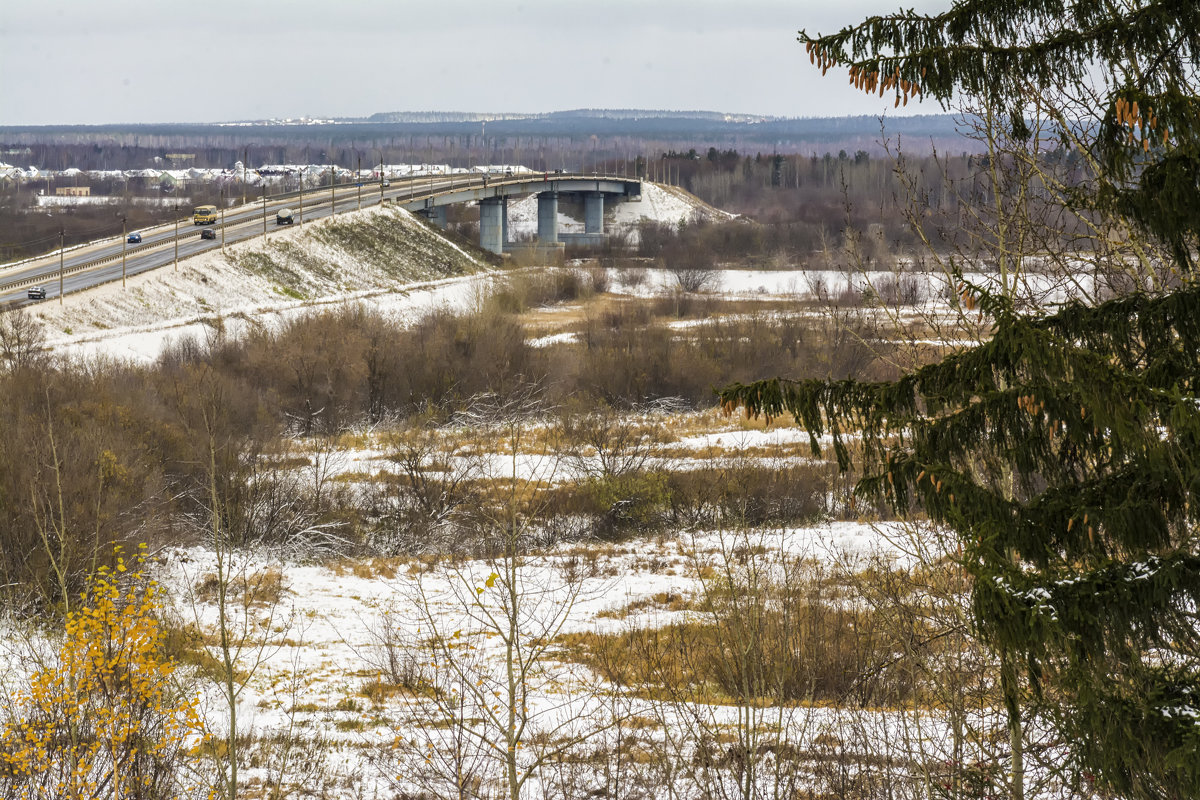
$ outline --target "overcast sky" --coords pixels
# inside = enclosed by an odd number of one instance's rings
[[[826,34],[875,13],[889,13],[903,6],[931,12],[950,6],[950,0],[589,0],[64,0],[0,0],[0,125],[194,122],[293,117],[365,116],[384,111],[540,112],[580,108],[692,109],[798,117],[891,113],[891,103],[852,90],[843,74],[822,79],[794,37],[799,28]],[[938,113],[938,106],[908,104],[907,113]]]

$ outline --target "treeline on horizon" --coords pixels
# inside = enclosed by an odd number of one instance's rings
[[[978,149],[959,132],[959,120],[949,114],[880,119],[868,116],[790,119],[747,122],[668,116],[637,118],[588,115],[580,112],[535,118],[425,122],[351,122],[332,124],[193,124],[0,126],[0,162],[49,169],[100,169],[99,164],[56,164],[45,157],[58,153],[50,145],[91,147],[97,156],[109,148],[147,148],[165,152],[222,151],[221,161],[203,161],[197,152],[196,166],[227,167],[246,150],[276,152],[333,153],[342,167],[354,166],[353,154],[361,154],[365,163],[376,163],[379,155],[392,162],[409,160],[406,154],[430,155],[443,160],[458,158],[459,151],[473,149],[477,156],[486,153],[554,153],[595,162],[673,149],[719,147],[747,152],[766,151],[806,155],[862,149],[877,155],[883,152],[882,138],[903,136],[917,154],[938,151],[954,153]],[[32,150],[24,159],[9,150]]]
[[[919,239],[910,206],[916,198],[926,207],[921,224],[935,247],[955,247],[957,214],[967,200],[983,198],[990,191],[985,157],[962,153],[948,156],[905,155],[903,160],[845,148],[806,156],[712,147],[668,148],[597,163],[597,171],[633,175],[682,187],[713,206],[743,217],[736,223],[708,227],[703,250],[723,260],[783,257],[788,263],[844,246],[847,235],[866,241],[872,260],[917,244]],[[53,194],[56,182],[51,178],[0,188],[0,262],[54,251],[61,230],[67,246],[121,233],[123,216],[130,230],[175,219],[175,204],[187,211],[194,204],[218,202],[216,184],[198,184],[166,192],[151,178],[92,180],[80,177],[98,195],[123,198],[128,202],[118,207],[67,206],[30,212],[37,192]],[[48,144],[32,149],[45,159],[93,170],[97,161],[109,169],[133,168],[164,157],[162,148],[120,146]],[[299,163],[307,158],[303,147],[277,147],[235,152],[219,147],[196,151],[196,163],[228,163],[246,157],[253,163]],[[1070,151],[1045,153],[1045,161],[1067,185],[1086,179],[1078,154]],[[446,142],[447,148],[433,157],[465,165],[471,162],[471,148]],[[137,206],[133,197],[176,197],[178,202],[159,206]],[[339,150],[333,157],[339,164],[357,160],[354,151]],[[527,161],[516,151],[498,154],[499,161]],[[388,151],[384,157],[391,164],[414,154]],[[464,208],[458,216],[473,225],[475,212]],[[307,159],[327,160],[327,151],[309,151]],[[236,179],[227,191],[236,198],[244,189]],[[566,153],[540,159],[566,163]],[[262,189],[247,185],[247,196],[254,199]],[[756,229],[745,222],[756,222],[771,230]]]

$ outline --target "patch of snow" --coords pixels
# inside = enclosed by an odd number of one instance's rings
[[[260,237],[230,245],[224,253],[218,248],[180,262],[178,271],[168,266],[128,278],[128,289],[115,282],[65,296],[63,304],[45,303],[35,306],[35,314],[48,331],[48,345],[57,352],[74,356],[102,355],[152,361],[168,343],[187,335],[203,340],[219,331],[236,336],[250,326],[275,325],[316,308],[359,303],[394,317],[416,319],[437,307],[466,305],[477,293],[479,284],[492,279],[486,273],[403,283],[320,239],[315,234],[331,224],[349,224],[383,214],[392,215],[397,223],[410,228],[415,240],[425,243],[422,252],[396,253],[397,262],[411,261],[415,272],[423,271],[427,252],[448,253],[472,269],[483,271],[486,267],[400,209],[373,207],[275,232],[265,243]],[[302,274],[309,298],[290,299],[271,278],[237,266],[237,258],[258,254],[283,259],[281,245],[298,244],[333,267],[334,280],[325,275]],[[302,265],[287,264],[291,272],[302,272]]]

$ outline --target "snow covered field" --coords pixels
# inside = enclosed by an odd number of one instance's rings
[[[252,664],[239,700],[239,726],[263,743],[294,735],[307,743],[308,758],[320,761],[322,780],[342,787],[333,797],[387,797],[398,783],[377,757],[396,740],[423,741],[431,706],[404,691],[382,698],[370,694],[373,686],[393,680],[390,661],[434,631],[457,636],[472,625],[472,604],[464,601],[463,587],[477,586],[480,606],[501,613],[501,603],[490,590],[495,561],[475,561],[443,566],[396,560],[323,564],[288,563],[265,552],[238,555],[223,568],[236,581],[274,573],[282,591],[270,601],[245,607],[233,602],[234,630],[260,631],[242,643],[244,663]],[[904,538],[898,529],[854,523],[829,523],[815,527],[735,534],[710,531],[686,532],[676,539],[598,547],[588,574],[564,581],[564,567],[579,548],[559,548],[522,560],[517,580],[531,591],[525,624],[531,637],[548,624],[560,635],[581,632],[612,632],[688,619],[690,612],[623,611],[662,594],[695,598],[702,590],[693,568],[700,562],[720,563],[721,554],[748,543],[788,555],[845,566],[876,556],[892,561],[905,557],[895,544]],[[535,693],[526,698],[535,730],[562,726],[565,720],[586,721],[600,741],[614,713],[616,696],[596,691],[596,677],[550,647],[539,670]],[[160,552],[159,577],[170,587],[178,620],[206,631],[217,629],[217,608],[209,589],[216,567],[212,550],[193,548]],[[841,711],[816,707],[793,711],[796,745],[812,747],[815,739],[839,730]],[[502,679],[506,665],[503,646],[497,638],[475,630],[480,653],[471,660],[472,675],[489,685]],[[620,702],[619,716],[658,719],[665,710],[631,695]],[[209,686],[202,704],[208,711],[211,729],[219,734],[228,719],[216,686]],[[738,709],[715,705],[708,709],[718,727],[737,728]],[[270,768],[250,765],[242,775],[250,786],[270,781]],[[680,718],[674,731],[668,718],[664,737],[686,735],[687,722]],[[885,712],[872,720],[884,730],[890,725]],[[927,724],[942,739],[946,731],[931,719]]]
[[[232,590],[226,626],[236,637],[239,733],[246,737],[243,780],[251,796],[268,796],[273,782],[304,795],[349,800],[445,795],[446,755],[469,740],[483,796],[497,791],[494,746],[504,738],[508,711],[524,720],[518,766],[529,773],[528,795],[578,796],[603,789],[608,772],[624,769],[659,792],[670,786],[682,797],[698,796],[705,781],[727,782],[747,753],[761,754],[765,786],[789,756],[806,771],[791,796],[830,796],[869,772],[908,779],[952,760],[981,759],[997,723],[986,703],[970,712],[981,744],[953,742],[947,717],[937,704],[864,706],[848,702],[728,703],[712,692],[702,701],[677,702],[646,687],[619,687],[565,650],[567,640],[705,622],[712,608],[704,605],[723,573],[744,578],[757,565],[771,578],[788,565],[838,577],[837,590],[820,602],[827,608],[867,608],[849,586],[892,568],[933,567],[943,554],[914,543],[910,529],[893,523],[871,524],[844,514],[810,526],[726,531],[686,527],[613,541],[583,537],[499,558],[428,556],[326,557],[297,545],[217,552],[209,546],[167,547],[153,554],[155,576],[169,589],[168,617],[209,660],[220,655],[218,572]],[[432,310],[476,305],[500,274],[400,210],[373,208],[227,248],[131,280],[128,291],[112,285],[36,307],[56,353],[151,361],[172,341],[277,326],[316,309],[360,304],[402,321],[415,321]],[[643,462],[661,472],[724,469],[748,463],[775,470],[812,462],[807,437],[794,427],[761,427],[707,413],[646,412],[636,422],[658,433]],[[708,296],[733,301],[805,301],[876,289],[897,278],[891,271],[718,270]],[[544,452],[509,452],[495,441],[491,450],[471,452],[470,474],[493,484],[552,488],[596,474],[595,452],[548,458]],[[355,432],[355,445],[317,455],[318,442],[297,440],[290,455],[327,481],[356,489],[399,479],[394,453],[382,435]],[[615,207],[613,224],[631,225],[643,216],[672,224],[716,213],[667,188],[647,185],[642,201]],[[664,269],[612,269],[609,292],[626,298],[673,295],[677,279]],[[219,736],[229,728],[226,697],[199,665],[196,672],[208,728]],[[10,691],[35,664],[20,636],[0,650]],[[924,310],[945,311],[950,291],[944,275],[906,273],[919,283]],[[441,449],[420,462],[430,472],[457,470],[465,459]],[[1081,287],[1033,278],[1030,292],[1063,300]],[[536,201],[511,207],[513,232],[536,226]],[[571,340],[574,334],[558,331],[531,340],[544,347]],[[523,676],[520,698],[512,695],[513,649]],[[372,242],[390,236],[386,257],[362,243],[364,229]],[[671,321],[680,336],[701,320]]]

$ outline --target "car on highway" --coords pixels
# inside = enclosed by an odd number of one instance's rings
[[[142,236],[139,232],[135,232],[130,233],[127,237],[127,243],[142,243]]]
[[[46,298],[46,289],[42,286],[33,286],[28,289],[27,294],[28,299],[35,300],[41,300]]]
[[[386,188],[390,187],[390,180],[385,179],[381,181],[381,186],[382,188]]]
[[[215,240],[217,237],[217,233],[215,229],[209,228],[201,229],[200,236],[201,239],[210,239]]]

